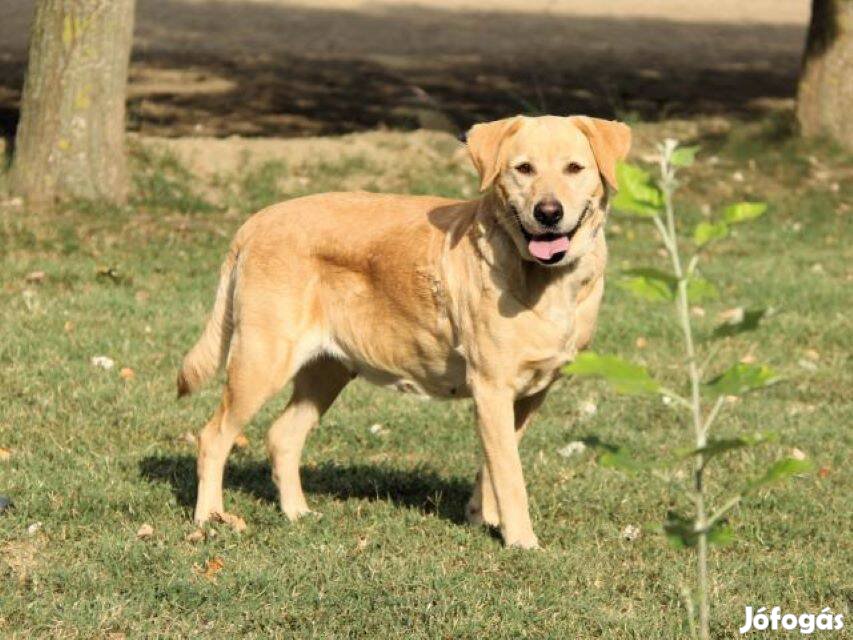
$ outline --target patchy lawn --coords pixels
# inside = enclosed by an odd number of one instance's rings
[[[556,452],[569,442],[593,437],[655,456],[689,444],[688,431],[661,402],[612,395],[599,382],[561,382],[521,446],[534,523],[545,549],[535,554],[506,550],[492,534],[464,524],[463,511],[479,456],[470,403],[426,403],[357,383],[348,388],[309,440],[302,470],[308,500],[324,517],[289,524],[278,511],[263,445],[264,431],[286,402],[285,391],[247,429],[248,445],[232,454],[226,477],[226,505],[249,524],[241,535],[220,524],[205,541],[187,542],[194,496],[194,447],[185,434],[199,429],[216,404],[217,384],[180,404],[174,398],[174,374],[179,360],[199,334],[229,237],[252,210],[279,199],[321,190],[362,188],[472,197],[474,179],[452,136],[377,132],[338,139],[298,141],[135,141],[135,198],[126,209],[80,203],[52,216],[29,213],[8,198],[0,207],[2,258],[0,277],[0,446],[11,453],[0,465],[0,489],[15,505],[0,516],[0,632],[5,637],[307,637],[455,638],[459,637],[674,638],[686,635],[681,589],[692,582],[692,557],[672,549],[648,527],[634,542],[621,537],[625,526],[658,524],[677,499],[672,476],[630,476],[598,465],[594,448],[567,459]],[[637,125],[636,160],[651,152],[651,141],[672,133],[704,145],[697,166],[688,172],[680,211],[693,221],[733,199],[767,199],[770,214],[717,247],[703,272],[719,284],[724,300],[705,306],[700,330],[709,335],[720,311],[735,306],[772,308],[760,331],[724,341],[718,367],[749,354],[774,366],[786,380],[762,393],[745,397],[723,414],[720,436],[771,429],[780,433],[776,443],[732,455],[711,473],[712,494],[737,485],[766,461],[798,448],[814,459],[820,472],[751,497],[732,520],[738,538],[712,554],[715,637],[732,637],[743,621],[743,607],[781,605],[784,611],[816,613],[826,605],[849,615],[851,550],[850,472],[853,371],[850,360],[853,257],[849,224],[853,194],[850,159],[827,147],[802,145],[790,138],[785,116],[746,125],[718,120]],[[673,385],[680,344],[668,309],[647,305],[610,286],[594,348],[640,361]],[[650,226],[614,216],[609,229],[613,276],[625,265],[664,264]],[[90,364],[100,354],[116,362],[109,371]],[[154,534],[139,540],[136,531],[147,522]]]

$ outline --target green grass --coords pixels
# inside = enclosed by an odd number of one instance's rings
[[[613,395],[599,383],[563,381],[556,387],[522,446],[534,524],[545,549],[534,554],[504,549],[493,534],[464,524],[463,511],[479,456],[470,403],[427,403],[356,383],[349,387],[308,442],[302,471],[308,500],[324,517],[290,524],[279,514],[262,443],[265,429],[284,406],[287,394],[275,399],[248,428],[249,446],[231,456],[226,481],[226,507],[249,522],[242,536],[219,525],[217,537],[195,544],[186,541],[194,496],[194,448],[179,437],[200,428],[217,402],[217,384],[184,402],[174,400],[173,372],[201,329],[228,240],[248,211],[233,212],[244,202],[255,208],[292,194],[279,187],[288,167],[277,163],[218,180],[214,199],[172,158],[137,151],[134,204],[123,209],[80,204],[48,218],[3,206],[0,279],[0,445],[13,453],[0,467],[0,493],[11,496],[15,506],[0,516],[0,634],[4,637],[174,637],[593,638],[680,638],[686,635],[680,589],[692,581],[692,556],[673,550],[650,529],[632,543],[620,538],[624,526],[658,524],[677,498],[674,476],[629,475],[597,465],[595,449],[565,461],[555,451],[570,441],[592,437],[654,457],[689,444],[687,429],[659,402]],[[832,150],[768,138],[766,129],[737,125],[728,135],[709,140],[695,170],[687,175],[682,211],[693,221],[705,206],[755,196],[771,202],[770,214],[719,246],[703,272],[724,291],[724,302],[706,305],[700,331],[709,334],[721,309],[741,305],[775,310],[758,332],[727,340],[720,355],[720,367],[749,353],[775,367],[786,380],[727,409],[716,433],[721,436],[770,429],[779,432],[779,442],[732,455],[711,471],[711,494],[725,493],[795,446],[806,452],[823,471],[751,497],[732,519],[737,541],[712,553],[714,636],[735,637],[746,605],[816,613],[825,605],[849,615],[851,550],[850,476],[853,369],[850,362],[853,261],[849,223],[852,194],[849,159]],[[638,302],[615,286],[609,287],[594,348],[642,362],[669,384],[675,385],[680,343],[670,310]],[[649,226],[617,218],[611,226],[611,272],[641,264],[665,265]],[[369,161],[349,158],[307,169],[304,192],[329,188],[359,172],[372,170]],[[459,196],[461,171],[448,161],[430,173],[411,171],[409,189]],[[216,556],[224,565],[213,580],[200,576],[200,567]],[[90,365],[94,355],[108,355],[117,362],[110,372]],[[143,522],[154,526],[154,538],[142,542],[134,535]],[[578,407],[589,399],[598,406],[593,416]],[[43,282],[26,281],[32,271],[45,271]],[[123,366],[135,370],[131,382],[118,375]],[[369,432],[375,422],[386,426],[384,437]],[[743,183],[730,180],[736,170],[747,174]]]

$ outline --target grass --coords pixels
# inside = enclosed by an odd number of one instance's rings
[[[290,524],[279,514],[262,443],[265,429],[284,406],[287,393],[270,403],[248,429],[249,446],[232,454],[226,478],[226,506],[249,522],[243,535],[218,525],[218,536],[196,544],[187,541],[194,491],[194,449],[181,435],[199,429],[215,406],[216,384],[184,403],[173,400],[176,364],[201,330],[227,241],[251,207],[304,192],[373,180],[371,161],[350,158],[301,169],[302,186],[285,188],[288,166],[274,163],[199,186],[175,159],[137,150],[135,157],[136,190],[132,206],[116,208],[80,203],[52,216],[29,214],[13,203],[2,206],[2,270],[0,274],[0,445],[12,453],[0,466],[0,491],[15,503],[0,518],[0,635],[12,638],[228,637],[541,638],[678,638],[686,635],[680,588],[692,579],[689,556],[672,549],[648,528],[632,543],[621,538],[624,526],[659,523],[677,495],[666,476],[629,476],[597,465],[595,447],[566,461],[555,451],[574,439],[628,446],[652,457],[688,444],[690,436],[661,403],[612,395],[597,382],[560,382],[521,447],[535,526],[545,549],[537,554],[505,550],[495,536],[464,524],[463,511],[479,456],[470,403],[427,403],[355,383],[347,389],[309,441],[302,471],[309,501],[324,517]],[[743,481],[762,460],[799,447],[823,470],[750,499],[733,519],[737,542],[712,553],[713,637],[735,637],[746,605],[816,613],[826,605],[849,616],[851,549],[850,468],[853,372],[850,360],[852,259],[849,224],[853,186],[848,158],[830,148],[792,142],[771,125],[743,125],[700,141],[706,146],[684,189],[683,212],[696,219],[707,206],[755,196],[771,201],[770,215],[719,246],[704,272],[722,287],[725,302],[705,305],[699,330],[710,334],[719,310],[737,305],[775,309],[758,332],[726,340],[719,367],[749,353],[774,366],[786,379],[765,393],[746,397],[722,417],[717,436],[774,429],[779,442],[731,456],[710,475],[710,493]],[[674,385],[680,343],[669,310],[643,304],[612,285],[607,293],[595,349],[640,361]],[[627,264],[664,263],[649,226],[614,218],[610,234],[612,274]],[[456,196],[471,191],[472,178],[449,161],[429,172],[400,170],[410,189]],[[89,364],[94,355],[108,355],[117,363],[109,372]],[[221,558],[222,569],[209,579],[202,570],[210,559]],[[154,526],[153,538],[138,541],[136,531],[144,522]],[[666,133],[665,125],[643,125],[650,140]],[[579,407],[589,400],[598,408],[592,416]],[[385,426],[385,436],[370,433],[374,422]],[[135,372],[130,381],[118,374],[124,366]],[[41,281],[26,280],[33,271],[44,271]]]

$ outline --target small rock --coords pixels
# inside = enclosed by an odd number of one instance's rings
[[[10,498],[6,496],[0,495],[0,514],[11,508],[13,503]]]
[[[793,448],[790,453],[792,458],[801,461],[807,459],[807,454],[801,450],[797,448]]]
[[[821,358],[819,352],[813,349],[808,349],[803,353],[807,358],[813,361],[817,361]]]
[[[804,359],[798,359],[798,365],[802,368],[810,372],[814,372],[818,370],[818,365],[814,362],[810,360]]]
[[[629,524],[625,526],[621,532],[621,537],[627,541],[632,542],[640,538],[641,534],[641,530],[638,526]]]
[[[699,306],[694,306],[690,308],[690,312],[694,317],[701,318],[705,317],[706,313],[704,308]]]
[[[557,454],[565,458],[570,458],[573,456],[581,454],[586,448],[585,442],[580,441],[572,441],[563,447],[557,450]]]
[[[43,523],[40,521],[28,525],[27,530],[27,534],[31,536],[35,535],[42,527]]]
[[[740,171],[735,171],[732,175],[732,179],[736,182],[743,182],[745,179],[744,174]]]
[[[579,410],[583,416],[588,417],[595,415],[597,412],[597,405],[593,401],[589,400],[585,400],[579,404]]]
[[[137,539],[146,539],[151,537],[154,533],[154,529],[150,524],[144,523],[139,528],[136,533]]]
[[[115,366],[115,362],[110,357],[106,356],[93,356],[91,359],[91,363],[93,366],[101,368],[107,370],[111,370]]]
[[[202,541],[205,537],[204,531],[201,529],[197,529],[186,535],[185,540],[192,543],[196,543]]]
[[[369,428],[369,432],[374,435],[378,436],[382,436],[386,434],[387,430],[380,424],[376,423]]]
[[[730,324],[738,324],[743,322],[745,312],[743,307],[734,307],[720,312],[717,316],[717,320]]]

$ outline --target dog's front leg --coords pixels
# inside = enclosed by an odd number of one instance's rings
[[[500,529],[506,545],[528,549],[538,547],[538,541],[533,531],[529,515],[528,500],[518,448],[515,429],[514,394],[509,387],[483,382],[472,384],[478,419],[478,431],[483,445],[486,462],[500,517]]]

